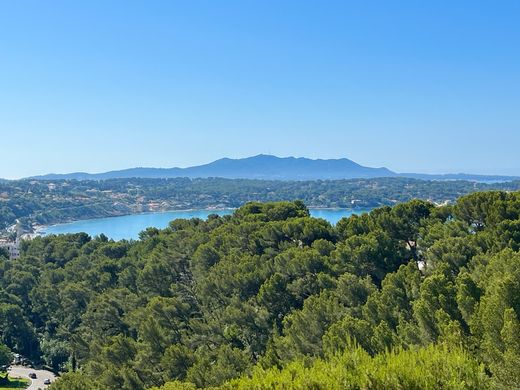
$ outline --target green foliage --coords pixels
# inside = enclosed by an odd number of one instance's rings
[[[59,380],[52,383],[49,387],[50,390],[102,390],[103,388],[99,385],[95,379],[86,376],[80,373],[76,372],[70,372],[72,373],[67,373],[61,376]]]
[[[3,377],[0,376],[0,390],[19,389],[25,389],[29,386],[31,381],[29,379],[21,378],[15,378],[17,379],[10,378],[6,375]]]
[[[231,216],[172,221],[167,229],[147,229],[137,241],[114,242],[102,236],[93,239],[84,234],[45,237],[22,243],[22,256],[15,260],[0,259],[0,341],[12,350],[69,373],[52,385],[52,389],[192,389],[196,387],[254,388],[388,388],[435,389],[520,388],[520,320],[520,198],[517,193],[488,192],[466,196],[453,206],[440,207],[418,200],[342,220],[335,226],[310,216],[302,202],[248,203]]]
[[[149,390],[196,390],[197,388],[194,384],[187,382],[172,381],[172,382],[165,383],[163,386],[159,387],[154,387]]]
[[[7,345],[0,344],[0,371],[2,371],[2,368],[5,367],[9,366],[13,360],[13,355],[9,347],[5,346]]]
[[[199,387],[203,387],[214,386],[222,383],[229,379],[236,377],[241,373],[245,372],[249,368],[250,364],[247,354],[243,351],[237,348],[231,347],[225,344],[215,350],[211,350],[208,348],[203,348],[198,351],[198,358],[192,366],[187,370],[187,381],[194,383]]]
[[[251,377],[246,377],[232,381],[222,386],[223,389],[271,389],[275,388],[294,389],[440,389],[484,389],[491,388],[490,382],[481,365],[466,353],[457,349],[449,350],[444,347],[432,346],[415,350],[399,350],[388,352],[372,357],[359,347],[351,346],[342,354],[333,356],[326,360],[317,359],[309,367],[300,361],[293,362],[282,369],[272,368],[266,370],[259,368],[255,369]]]

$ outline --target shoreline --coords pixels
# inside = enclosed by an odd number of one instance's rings
[[[56,226],[72,224],[83,221],[98,220],[116,218],[128,216],[141,215],[148,215],[170,213],[181,212],[204,211],[222,211],[235,210],[238,208],[225,207],[223,208],[204,208],[176,209],[157,211],[150,211],[131,213],[127,213],[123,214],[89,218],[79,219],[73,219],[61,222],[54,223],[46,225],[33,225],[33,233],[25,233],[39,236],[43,236],[46,234],[44,230]]]
[[[229,207],[224,207],[220,208],[204,208],[174,209],[158,211],[147,211],[143,212],[129,213],[99,217],[80,219],[75,219],[54,223],[47,225],[33,225],[33,233],[25,233],[36,237],[42,237],[47,235],[46,230],[53,227],[73,224],[82,221],[91,221],[108,219],[142,215],[150,215],[172,213],[178,213],[198,211],[232,211],[237,210],[237,208]],[[370,212],[371,209],[367,208],[353,207],[346,208],[340,207],[324,207],[308,206],[309,213],[313,210],[320,211],[358,211],[360,214]]]

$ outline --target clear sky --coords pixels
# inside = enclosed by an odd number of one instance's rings
[[[400,172],[458,172],[520,175],[520,0],[352,1],[215,0],[116,1],[20,1],[0,1],[0,177],[14,178],[43,173],[81,171],[95,172],[138,166],[170,167],[200,164],[222,157],[243,157],[261,153],[325,158],[347,157],[367,166],[384,166]]]

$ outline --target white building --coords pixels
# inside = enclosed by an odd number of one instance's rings
[[[6,239],[0,239],[0,248],[2,248],[6,249],[9,255],[10,259],[15,259],[19,257],[20,255],[19,246],[19,242],[18,240],[14,241],[10,241]]]

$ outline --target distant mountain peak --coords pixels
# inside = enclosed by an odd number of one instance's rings
[[[397,174],[385,168],[371,168],[360,165],[346,158],[336,159],[313,159],[302,157],[279,157],[267,154],[260,154],[255,156],[235,159],[229,158],[222,158],[207,164],[184,168],[134,168],[95,174],[90,174],[81,172],[68,174],[51,174],[32,178],[48,180],[67,179],[87,180],[88,179],[99,180],[115,178],[129,178],[133,177],[150,178],[170,178],[177,177],[200,178],[211,177],[280,180],[304,180],[366,178],[394,176]]]
[[[331,159],[312,159],[304,157],[279,157],[267,154],[260,154],[255,156],[234,159],[225,157],[203,165],[181,168],[152,168],[140,167],[102,173],[92,174],[81,172],[66,174],[52,174],[32,177],[29,179],[54,180],[65,179],[88,180],[101,180],[121,178],[175,178],[179,177],[194,178],[200,178],[217,177],[233,179],[293,180],[330,180],[387,177],[404,177],[429,180],[459,180],[482,181],[500,181],[515,180],[519,177],[511,176],[498,176],[459,174],[438,174],[396,173],[384,167],[375,168],[363,166],[347,158]]]

